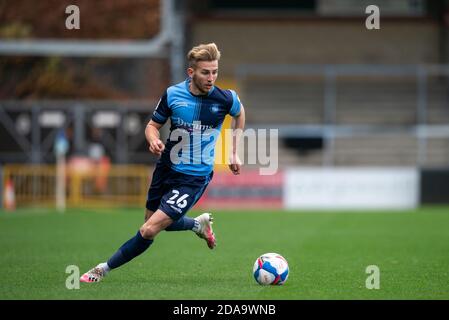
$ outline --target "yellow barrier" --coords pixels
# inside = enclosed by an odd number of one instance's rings
[[[152,172],[152,167],[140,165],[112,165],[106,172],[94,168],[81,172],[77,172],[67,166],[66,177],[66,202],[68,207],[100,207],[125,206],[144,207]],[[42,165],[5,165],[3,175],[3,186],[6,186],[7,180],[11,180],[14,187],[16,207],[36,206],[41,207],[54,207],[56,203],[56,166]]]
[[[215,165],[214,169],[217,171],[223,171],[228,169],[228,165],[227,165],[229,161],[228,156],[230,155],[230,151],[232,146],[232,141],[228,141],[224,133],[226,129],[230,129],[231,127],[232,119],[228,114],[224,120],[219,138],[219,142],[216,144],[222,148],[216,148],[215,159]],[[228,89],[232,89],[238,92],[238,88],[237,83],[234,79],[230,78],[222,78],[217,81],[217,86]]]

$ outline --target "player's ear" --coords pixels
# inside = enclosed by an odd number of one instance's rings
[[[193,77],[194,71],[195,70],[191,67],[190,67],[187,69],[187,73],[190,78]]]

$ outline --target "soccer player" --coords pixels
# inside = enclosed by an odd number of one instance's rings
[[[205,240],[210,250],[216,246],[216,239],[212,227],[212,214],[204,213],[195,218],[186,217],[186,213],[201,197],[213,176],[214,150],[224,118],[228,114],[233,117],[232,125],[233,133],[232,150],[229,167],[233,174],[240,174],[241,162],[237,154],[240,135],[245,123],[245,112],[236,93],[232,90],[222,90],[214,85],[218,75],[218,62],[221,54],[214,42],[193,47],[188,54],[188,78],[184,81],[168,88],[161,98],[144,132],[149,145],[149,151],[160,156],[154,171],[146,202],[145,222],[134,236],[126,242],[105,262],[101,263],[81,276],[80,282],[98,282],[110,271],[119,267],[141,254],[152,244],[155,238],[161,230],[172,231],[191,230]],[[171,122],[170,135],[165,145],[160,139],[159,131],[170,117]]]

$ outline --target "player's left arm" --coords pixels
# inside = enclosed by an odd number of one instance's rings
[[[229,167],[233,174],[236,175],[240,174],[240,170],[242,165],[242,163],[238,155],[238,148],[245,124],[245,111],[243,105],[241,105],[239,114],[232,117],[231,127],[233,131],[233,136],[231,156],[230,163]]]

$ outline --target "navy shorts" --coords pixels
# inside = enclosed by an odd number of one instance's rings
[[[154,171],[150,188],[149,188],[147,197],[146,208],[151,211],[161,210],[169,216],[175,221],[184,216],[187,212],[202,196],[213,176],[213,172],[206,176],[197,176],[184,174],[174,170],[162,162],[158,162]]]

